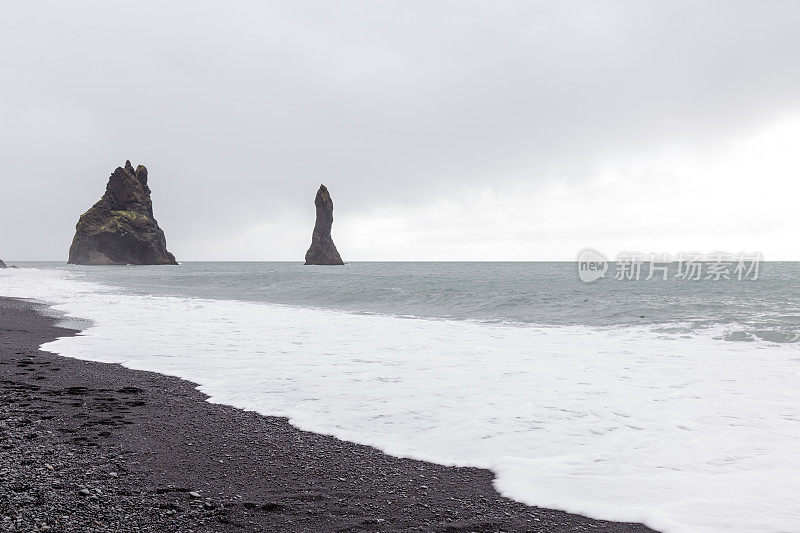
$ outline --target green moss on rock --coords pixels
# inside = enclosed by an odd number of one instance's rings
[[[177,264],[174,257],[166,248],[166,239],[153,214],[149,188],[147,184],[147,168],[140,164],[135,171],[128,160],[124,168],[119,166],[110,177],[103,197],[90,209],[81,216],[76,227],[76,233],[70,248],[69,263],[93,265],[128,264]]]

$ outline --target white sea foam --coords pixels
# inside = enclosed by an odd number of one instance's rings
[[[797,388],[800,352],[794,344],[721,342],[712,335],[672,336],[642,328],[523,327],[365,315],[255,303],[133,295],[82,280],[65,271],[21,270],[0,272],[0,295],[34,298],[55,303],[56,309],[94,322],[83,334],[49,343],[43,348],[63,355],[90,360],[121,363],[130,368],[155,371],[192,380],[214,401],[271,415],[287,416],[297,427],[375,446],[394,455],[452,464],[492,468],[499,492],[529,504],[557,508],[610,520],[641,521],[658,530],[670,532],[800,532],[800,395]]]

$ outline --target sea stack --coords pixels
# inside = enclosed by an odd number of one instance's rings
[[[110,176],[105,193],[99,201],[81,216],[76,226],[76,233],[69,251],[69,264],[92,265],[177,265],[174,255],[167,251],[165,235],[153,215],[151,192],[148,186],[148,173],[145,166],[139,165],[134,169],[129,160],[124,167],[118,167]]]
[[[312,236],[312,243],[305,256],[305,265],[342,265],[344,264],[331,237],[331,231],[333,220],[333,203],[327,188],[321,184],[315,198],[316,214],[316,221]]]
[[[0,261],[0,269],[4,269],[8,267],[7,266],[1,259]]]

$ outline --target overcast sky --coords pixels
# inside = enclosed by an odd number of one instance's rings
[[[606,252],[761,251],[767,259],[800,259],[800,2],[666,1],[457,1],[113,2],[26,2],[6,3],[0,23],[0,258],[11,260],[65,260],[78,217],[102,195],[109,174],[127,159],[148,166],[156,216],[178,260],[303,260],[314,222],[313,198],[320,183],[327,184],[335,204],[334,239],[344,260],[571,260],[586,245]]]

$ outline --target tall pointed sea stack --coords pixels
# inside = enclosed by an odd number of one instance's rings
[[[165,236],[154,217],[147,179],[148,175],[146,167],[140,164],[135,170],[127,160],[124,168],[118,167],[109,178],[105,194],[97,203],[81,216],[76,226],[76,233],[70,248],[68,263],[86,265],[146,265],[177,264],[173,254],[167,251]]]
[[[305,265],[342,265],[344,264],[331,237],[331,229],[333,221],[333,203],[327,188],[323,185],[321,185],[316,195],[315,201],[316,211],[316,221],[312,236],[312,243],[305,256]]]

